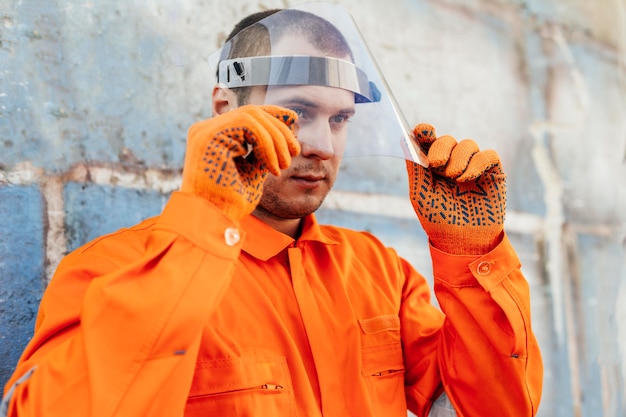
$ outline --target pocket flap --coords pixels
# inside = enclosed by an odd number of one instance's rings
[[[382,316],[377,316],[367,319],[358,319],[359,323],[362,330],[365,334],[372,334],[392,330],[400,330],[400,318],[396,315],[380,315]]]
[[[249,357],[234,357],[202,362],[197,364],[193,382],[190,392],[190,396],[211,394],[225,391],[246,389],[254,387],[259,387],[264,384],[273,383],[289,388],[290,379],[285,357],[270,358],[251,356]]]

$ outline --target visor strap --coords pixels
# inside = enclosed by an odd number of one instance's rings
[[[332,57],[304,56],[257,56],[255,57],[244,57],[224,60],[219,63],[218,82],[230,88],[253,86],[319,85],[339,88],[354,92],[356,95],[355,102],[376,102],[380,100],[380,92],[373,83],[369,81],[365,72],[350,62]]]

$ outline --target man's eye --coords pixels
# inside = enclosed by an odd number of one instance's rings
[[[350,117],[351,116],[345,115],[336,115],[331,119],[333,123],[337,123],[340,124],[349,121]]]
[[[299,118],[303,117],[304,116],[304,112],[303,109],[299,108],[291,108],[289,109],[296,113]]]

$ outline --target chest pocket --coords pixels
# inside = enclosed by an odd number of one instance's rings
[[[362,364],[362,375],[366,382],[376,415],[406,415],[406,403],[404,391],[404,374],[405,370],[402,349],[399,317],[395,315],[383,315],[359,320],[361,332]]]
[[[272,358],[251,356],[247,357],[229,358],[198,363],[196,369],[185,411],[185,416],[235,415],[248,417],[273,415],[294,416],[296,410],[292,383],[285,357]]]

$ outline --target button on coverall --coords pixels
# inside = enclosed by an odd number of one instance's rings
[[[431,304],[428,283],[408,263],[368,233],[317,224],[314,214],[305,218],[302,234],[296,241],[249,215],[239,225],[227,219],[214,205],[199,197],[176,191],[160,216],[88,243],[63,259],[42,300],[34,334],[4,392],[10,394],[8,416],[81,416],[406,416],[407,407],[419,416],[427,416],[434,400],[445,390],[460,416],[530,416],[536,413],[541,391],[542,367],[539,350],[531,328],[528,285],[506,236],[494,250],[483,256],[453,256],[431,248],[436,296],[445,315]]]

